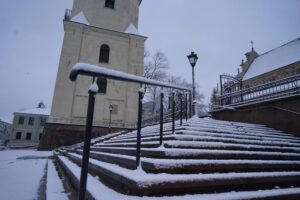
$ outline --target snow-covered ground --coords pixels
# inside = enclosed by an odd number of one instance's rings
[[[53,170],[52,160],[48,158],[52,155],[52,151],[44,152],[37,151],[33,150],[4,150],[0,152],[0,199],[5,200],[32,200],[39,199],[40,191],[43,190],[42,186],[42,182],[47,181],[47,186],[50,190],[47,190],[47,199],[66,199],[61,195],[57,194],[64,189],[59,184],[58,176],[57,175],[56,170]],[[47,180],[47,172],[51,174],[49,179]],[[58,196],[63,198],[54,198]],[[53,185],[58,186],[53,188]]]

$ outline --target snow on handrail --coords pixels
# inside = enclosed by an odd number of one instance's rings
[[[143,84],[157,86],[176,89],[183,90],[191,92],[192,91],[188,88],[176,85],[165,83],[158,81],[149,79],[131,74],[110,69],[101,66],[93,65],[85,63],[78,63],[73,66],[73,67],[69,77],[71,81],[75,81],[77,78],[78,74],[90,76],[95,77],[103,77],[107,78],[121,81],[125,81]]]

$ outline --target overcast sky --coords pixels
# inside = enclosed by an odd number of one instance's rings
[[[243,56],[251,47],[250,40],[254,41],[254,48],[260,54],[300,37],[300,0],[143,0],[140,10],[139,32],[148,37],[146,47],[148,51],[153,52],[158,49],[165,53],[169,60],[171,74],[180,76],[191,82],[191,68],[186,57],[192,50],[198,54],[199,59],[195,69],[195,80],[201,86],[200,90],[206,97],[205,102],[209,101],[212,88],[216,86],[220,74],[225,72],[235,74]],[[39,101],[43,101],[47,107],[51,106],[54,87],[64,32],[62,22],[65,8],[72,8],[72,0],[0,0],[0,20],[1,24],[0,39],[0,118],[5,119],[10,118],[14,111],[36,107]]]

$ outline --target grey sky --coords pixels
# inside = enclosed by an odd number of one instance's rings
[[[139,32],[148,37],[146,47],[151,53],[158,49],[165,53],[169,60],[171,74],[181,76],[191,82],[191,68],[186,57],[193,49],[198,55],[199,59],[195,69],[195,81],[200,84],[202,93],[204,93],[208,102],[212,88],[216,86],[219,74],[225,72],[235,74],[244,54],[251,48],[250,41],[253,40],[256,51],[260,54],[287,42],[300,37],[300,0],[294,0],[155,0],[143,0],[140,9],[140,19]],[[22,109],[36,107],[39,101],[44,101],[50,108],[52,99],[63,36],[63,27],[62,22],[65,8],[71,8],[73,0],[1,0],[0,5],[1,10],[0,15],[1,28],[0,35],[0,118],[8,118],[15,111]]]

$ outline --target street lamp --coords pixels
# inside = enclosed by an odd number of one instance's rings
[[[111,133],[111,117],[113,109],[113,106],[111,105],[109,105],[110,118],[109,119],[109,133]]]
[[[195,101],[195,92],[194,77],[194,68],[198,59],[197,54],[194,54],[194,52],[191,52],[191,54],[187,56],[192,67],[192,76],[193,92],[193,102]],[[193,103],[193,114],[195,113],[195,108]]]

